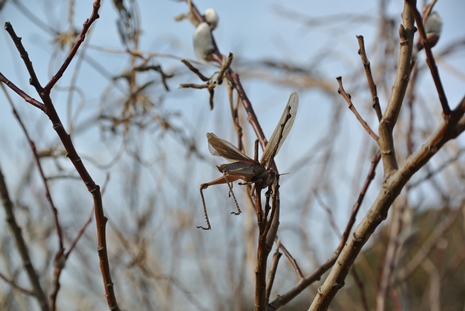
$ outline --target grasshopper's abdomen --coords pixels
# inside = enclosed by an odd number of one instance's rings
[[[229,175],[238,176],[245,181],[248,182],[252,181],[255,177],[260,175],[266,171],[264,167],[259,164],[244,162],[238,161],[240,162],[235,162],[227,164],[223,164],[217,167],[220,172],[224,174]]]
[[[234,163],[224,164],[216,167],[218,168],[220,172],[227,172],[240,170],[249,169],[255,164],[252,164],[244,162],[232,162]]]

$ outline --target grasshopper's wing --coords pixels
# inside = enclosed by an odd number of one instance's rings
[[[225,140],[218,138],[215,134],[211,133],[206,134],[208,140],[208,144],[209,150],[211,154],[216,156],[220,156],[226,159],[231,162],[239,161],[251,163],[256,163],[256,162],[244,154],[232,144]]]
[[[299,101],[298,94],[295,92],[290,95],[290,97],[279,122],[266,146],[266,147],[260,161],[260,163],[266,167],[268,167],[278,152],[283,143],[291,129],[294,122],[298,107]]]

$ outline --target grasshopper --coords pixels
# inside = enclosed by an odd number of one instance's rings
[[[256,143],[255,159],[250,158],[229,142],[218,137],[212,133],[206,133],[209,150],[212,155],[223,157],[233,163],[223,164],[216,166],[223,176],[209,182],[200,185],[200,192],[202,200],[207,227],[196,226],[204,230],[210,230],[211,228],[207,212],[203,191],[210,186],[220,184],[226,183],[235,202],[237,211],[232,213],[237,215],[241,213],[239,206],[232,190],[232,182],[240,179],[245,182],[240,185],[249,184],[253,184],[262,189],[272,184],[275,179],[277,173],[271,168],[273,160],[290,131],[295,119],[299,101],[298,94],[293,92],[290,97],[279,122],[265,148],[260,161],[258,161],[258,152]]]

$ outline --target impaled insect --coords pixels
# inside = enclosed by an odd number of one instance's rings
[[[255,149],[255,159],[250,158],[229,142],[219,138],[213,133],[206,133],[209,145],[209,149],[212,155],[220,156],[233,163],[223,164],[217,167],[223,176],[210,182],[201,184],[200,187],[200,192],[202,200],[207,227],[196,226],[204,230],[210,230],[211,228],[207,212],[203,191],[210,186],[224,183],[228,184],[229,189],[236,205],[237,212],[231,212],[237,215],[241,213],[239,206],[232,190],[231,182],[241,179],[247,184],[254,184],[262,189],[271,185],[275,178],[276,172],[270,168],[274,158],[278,152],[289,132],[294,122],[299,102],[298,94],[294,92],[291,94],[280,120],[263,152],[260,162],[258,160],[258,151]]]

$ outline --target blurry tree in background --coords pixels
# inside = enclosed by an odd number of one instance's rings
[[[266,9],[254,20],[244,20],[216,7],[221,26],[224,20],[255,25],[250,31],[277,41],[284,52],[279,56],[259,52],[263,37],[243,40],[252,46],[257,40],[256,54],[224,49],[230,32],[239,32],[245,38],[252,35],[233,25],[212,31],[216,42],[203,55],[209,62],[194,62],[192,38],[196,26],[205,20],[203,4],[187,2],[109,1],[100,2],[82,1],[39,1],[31,5],[27,1],[11,0],[0,6],[1,21],[8,22],[0,42],[0,143],[1,193],[5,225],[0,227],[0,310],[104,310],[110,308],[126,310],[320,310],[335,310],[460,310],[464,309],[465,209],[464,139],[459,136],[465,128],[465,69],[464,65],[465,27],[456,27],[456,33],[441,32],[441,4],[381,1],[370,9],[344,8],[331,15],[305,11],[296,3],[274,5],[260,2]],[[212,231],[197,230],[203,223],[199,185],[220,176],[215,167],[219,160],[208,153],[205,133],[214,131],[253,158],[253,141],[258,137],[262,146],[271,133],[291,92],[299,92],[300,108],[290,136],[275,161],[282,175],[267,197],[255,187],[235,185],[233,190],[243,214],[236,216],[227,185],[209,187],[205,193]],[[151,11],[159,19],[154,29],[144,20]],[[267,36],[274,23],[292,25]],[[237,4],[238,12],[250,13],[247,4]],[[274,20],[264,26],[265,10]],[[226,62],[228,52],[234,53],[232,64]]]

